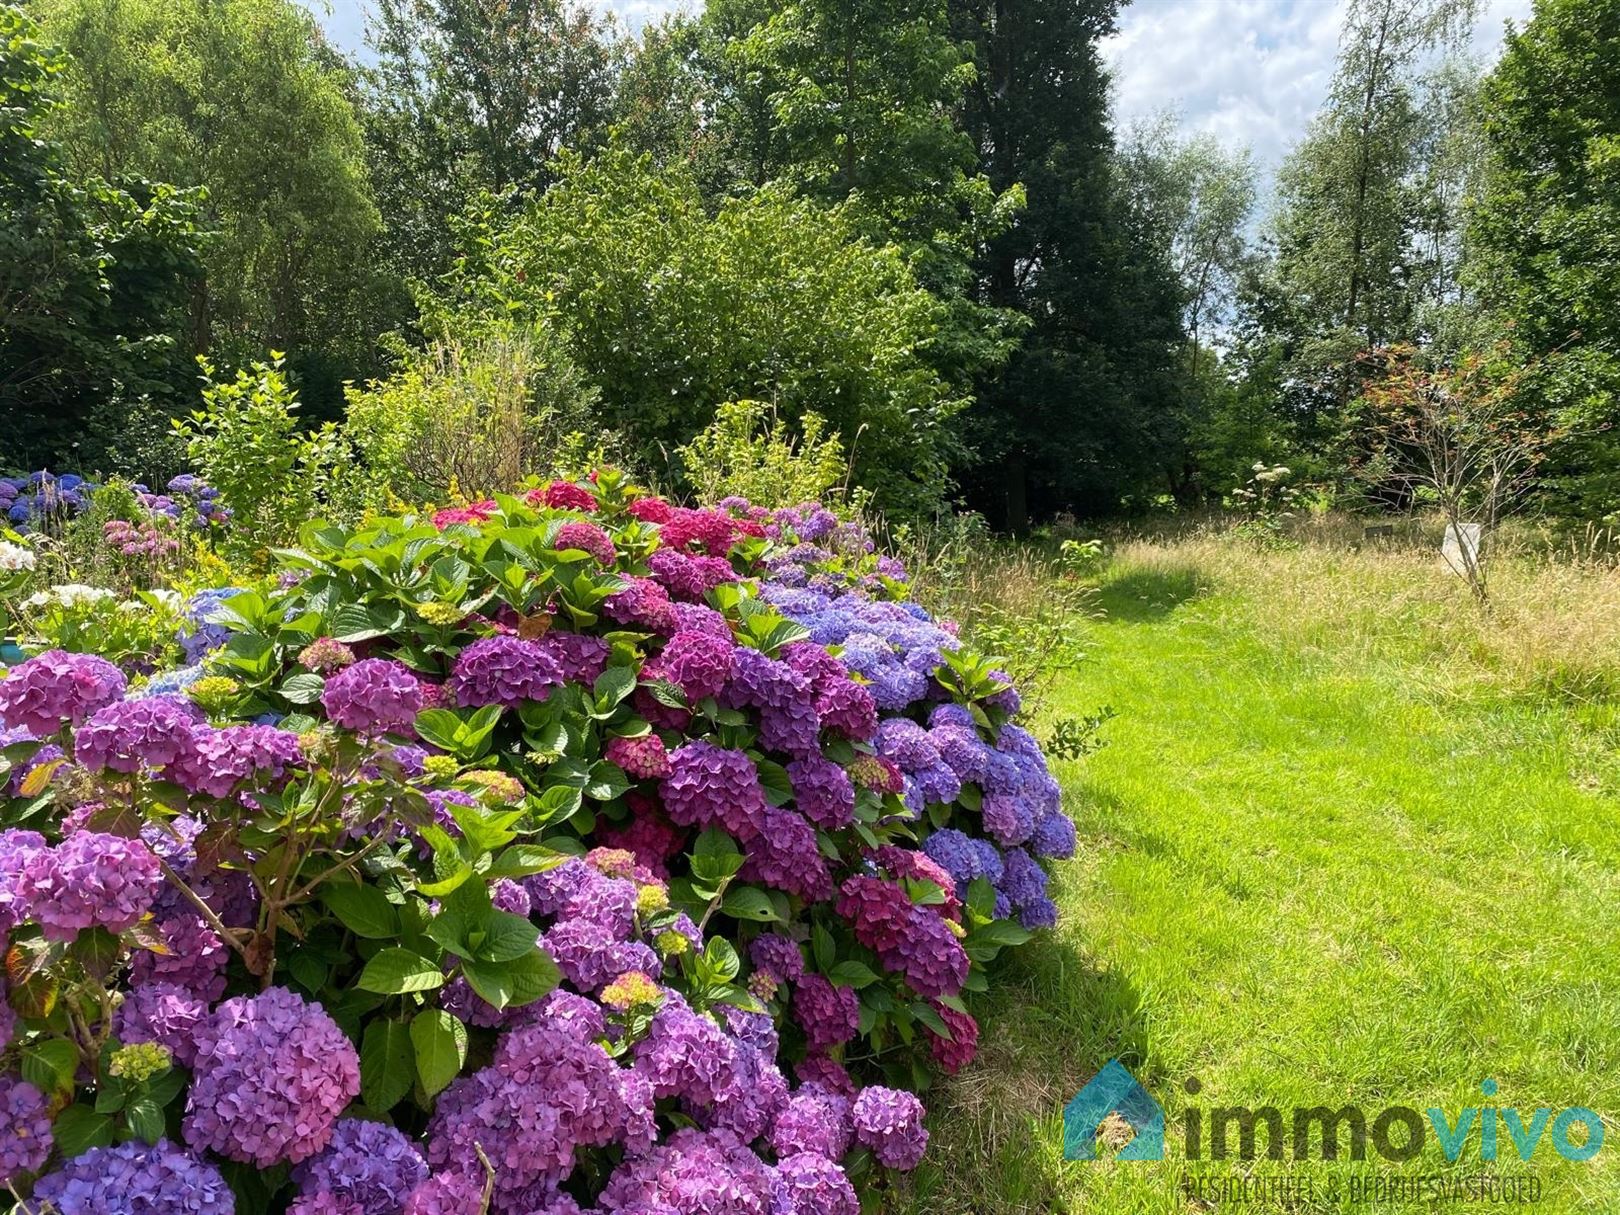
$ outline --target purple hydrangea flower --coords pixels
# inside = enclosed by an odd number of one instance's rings
[[[136,701],[115,702],[97,711],[77,730],[74,740],[75,759],[86,767],[128,773],[144,770],[161,772],[180,765],[194,754],[196,731],[201,721],[201,713],[190,703],[171,696],[158,696]]]
[[[831,898],[835,889],[831,871],[819,848],[815,830],[807,821],[791,810],[767,806],[764,831],[745,846],[747,860],[741,873],[743,879],[801,896],[808,902],[818,902]]]
[[[16,665],[0,681],[0,724],[42,738],[55,733],[65,725],[79,725],[98,710],[122,698],[127,683],[120,669],[98,656],[52,650]]]
[[[48,940],[71,941],[81,930],[98,925],[117,935],[133,926],[150,910],[163,881],[158,859],[143,841],[79,830],[53,849],[36,849],[29,853],[15,886],[15,906],[26,910],[27,917],[38,922]]]
[[[781,1158],[778,1167],[778,1176],[789,1205],[788,1215],[858,1215],[860,1205],[854,1189],[843,1170],[834,1160],[817,1153],[802,1153]]]
[[[278,780],[304,760],[297,735],[265,725],[244,725],[213,729],[200,725],[193,730],[193,748],[175,764],[171,776],[174,781],[190,791],[220,798],[226,797],[242,783],[263,776]]]
[[[329,677],[322,693],[322,703],[330,720],[343,727],[367,734],[409,730],[423,706],[422,686],[418,678],[399,663],[373,657],[360,661]]]
[[[923,1126],[924,1106],[913,1093],[873,1085],[863,1090],[856,1099],[852,1108],[852,1120],[857,1141],[870,1149],[881,1163],[890,1168],[909,1171],[920,1162],[929,1136]]]
[[[563,683],[563,673],[549,652],[538,643],[507,635],[499,635],[472,643],[460,652],[446,687],[456,704],[466,707],[498,706],[514,708],[531,701],[545,701],[552,687]]]
[[[0,1184],[7,1184],[21,1179],[24,1174],[37,1172],[44,1164],[51,1151],[53,1142],[48,1102],[35,1086],[10,1076],[0,1076]]]
[[[583,1040],[568,1028],[542,1022],[510,1032],[501,1039],[492,1065],[454,1082],[442,1093],[428,1129],[428,1161],[435,1169],[470,1177],[483,1177],[480,1148],[495,1168],[496,1211],[529,1211],[538,1194],[549,1194],[572,1171],[577,1148],[604,1146],[624,1138],[628,1115],[617,1078],[618,1068],[597,1043]]]
[[[187,1142],[197,1150],[209,1149],[231,1159],[267,1168],[282,1162],[299,1163],[328,1146],[338,1116],[359,1092],[358,1056],[351,1042],[318,1004],[307,1002],[291,989],[272,987],[256,995],[227,1000],[197,1034],[196,1059],[184,1126]]]
[[[414,1190],[405,1205],[403,1215],[462,1215],[479,1210],[483,1203],[484,1181],[481,1168],[477,1175],[446,1172],[435,1175]]]
[[[34,1199],[51,1204],[51,1210],[58,1215],[234,1215],[234,1195],[217,1169],[164,1139],[151,1146],[139,1141],[129,1141],[110,1148],[92,1148],[44,1178],[35,1186]]]
[[[853,820],[855,805],[854,786],[846,769],[834,761],[818,755],[793,760],[786,767],[794,795],[794,803],[801,814],[817,826],[830,831],[848,826]]]
[[[175,984],[159,981],[134,987],[125,997],[115,1016],[114,1031],[119,1041],[127,1045],[156,1042],[168,1049],[175,1060],[189,1068],[195,1063],[197,1032],[210,1016],[204,999]]]
[[[1030,839],[1030,850],[1038,857],[1057,859],[1067,859],[1074,856],[1076,848],[1076,831],[1074,821],[1060,810],[1049,812],[1042,816],[1036,824]]]
[[[613,1173],[599,1200],[604,1211],[625,1215],[781,1215],[774,1171],[727,1129],[705,1132],[687,1127],[675,1132],[668,1140],[642,1156],[626,1159]]]
[[[796,1091],[776,1118],[769,1135],[771,1146],[780,1158],[802,1153],[811,1153],[832,1161],[840,1160],[849,1149],[853,1131],[850,1119],[850,1099],[814,1083],[803,1085]]]
[[[798,944],[789,938],[775,933],[769,933],[756,938],[749,947],[749,956],[756,969],[767,974],[779,985],[798,981],[803,976],[805,969],[804,959]]]
[[[738,1063],[736,1042],[713,1020],[693,1011],[679,995],[669,991],[643,1039],[633,1046],[634,1068],[648,1080],[656,1097],[679,1097],[692,1106],[708,1109],[733,1089]]]
[[[43,836],[34,831],[14,828],[0,832],[0,937],[28,916],[27,904],[18,900],[18,891],[21,877],[35,853],[47,850],[48,846]]]
[[[377,1122],[346,1118],[338,1123],[330,1142],[321,1153],[299,1165],[292,1174],[302,1197],[346,1201],[367,1215],[392,1215],[401,1210],[412,1192],[428,1178],[428,1167],[413,1143],[399,1129]]]

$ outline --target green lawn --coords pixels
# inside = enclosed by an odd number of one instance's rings
[[[1429,659],[1317,639],[1305,646],[1271,629],[1255,591],[1149,565],[1115,567],[1103,579],[1092,661],[1057,691],[1055,712],[1079,715],[1112,704],[1105,749],[1061,771],[1080,830],[1080,854],[1059,868],[1060,929],[1009,965],[985,1014],[981,1062],[936,1097],[934,1171],[920,1177],[920,1211],[1068,1211],[1117,1215],[1194,1211],[1481,1210],[1491,1203],[1450,1200],[1351,1202],[1328,1191],[1368,1178],[1534,1177],[1541,1212],[1620,1211],[1620,947],[1620,855],[1614,707],[1561,701],[1449,676]],[[1562,1161],[1546,1136],[1524,1166],[1504,1132],[1497,1161],[1481,1165],[1476,1130],[1457,1165],[1448,1167],[1431,1130],[1416,1162],[1307,1163],[1186,1160],[1180,1127],[1187,1104],[1280,1108],[1357,1103],[1372,1117],[1387,1106],[1463,1108],[1591,1106],[1608,1121],[1609,1143],[1587,1164]],[[1121,1058],[1169,1110],[1165,1162],[1063,1162],[1061,1105],[1111,1057]],[[1189,1170],[1208,1178],[1289,1177],[1295,1196],[1235,1204],[1196,1202],[1183,1186]],[[1189,1076],[1202,1086],[1195,1100],[1183,1092]]]

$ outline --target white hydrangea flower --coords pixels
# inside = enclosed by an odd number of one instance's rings
[[[0,541],[0,573],[11,573],[34,570],[36,566],[36,557],[32,550],[6,541]]]

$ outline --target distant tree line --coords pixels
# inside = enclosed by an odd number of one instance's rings
[[[1098,42],[1116,27],[1119,0],[721,0],[629,35],[589,6],[556,0],[374,0],[365,55],[343,55],[295,0],[32,0],[0,15],[0,251],[0,465],[154,473],[180,460],[167,423],[194,405],[198,356],[230,369],[282,351],[310,423],[342,417],[349,401],[404,402],[425,348],[485,349],[489,325],[519,326],[560,417],[590,415],[631,457],[678,478],[674,454],[729,400],[762,400],[781,421],[821,414],[884,508],[915,516],[960,499],[1013,530],[1062,510],[1089,515],[1210,504],[1241,482],[1253,461],[1290,462],[1329,481],[1367,448],[1364,390],[1378,351],[1398,347],[1442,367],[1487,349],[1516,366],[1514,407],[1565,436],[1542,464],[1545,499],[1574,514],[1601,515],[1620,507],[1614,416],[1620,409],[1620,0],[1543,0],[1488,74],[1460,54],[1472,0],[1352,0],[1329,98],[1282,170],[1268,220],[1258,228],[1254,160],[1162,117],[1116,135]]]

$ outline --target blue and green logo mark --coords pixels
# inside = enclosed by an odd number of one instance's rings
[[[1112,1114],[1122,1119],[1134,1130],[1134,1137],[1116,1153],[1116,1158],[1124,1160],[1162,1160],[1164,1156],[1165,1113],[1159,1104],[1118,1060],[1111,1060],[1070,1101],[1064,1111],[1064,1158],[1094,1160],[1096,1138],[1105,1120]]]

